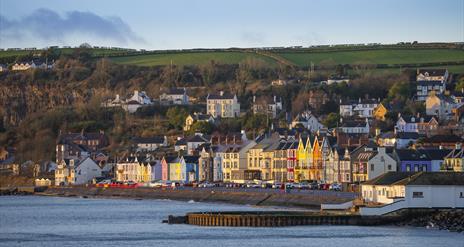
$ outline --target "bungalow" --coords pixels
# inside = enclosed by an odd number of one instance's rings
[[[135,144],[137,152],[149,152],[154,151],[161,147],[167,147],[168,145],[167,137],[165,136],[155,136],[153,137],[136,137],[133,139],[133,143]]]
[[[189,103],[189,97],[185,88],[171,88],[161,94],[159,98],[161,104],[172,105],[188,105]]]
[[[382,207],[360,207],[360,215],[380,215],[407,208],[464,208],[464,173],[446,172],[438,172],[434,173],[422,172],[415,173],[409,172],[390,172],[361,184],[361,194],[364,201],[368,204],[386,204]]]

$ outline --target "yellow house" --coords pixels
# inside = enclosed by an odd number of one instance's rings
[[[388,109],[385,107],[383,103],[380,103],[374,110],[373,114],[374,118],[378,120],[385,121],[386,117],[387,112],[388,114]]]
[[[322,168],[322,151],[321,144],[318,137],[315,137],[313,143],[311,153],[311,162],[309,171],[311,180],[321,180]]]
[[[297,161],[298,161],[296,166],[294,169],[294,180],[295,182],[299,182],[305,180],[309,180],[309,170],[311,147],[311,141],[309,137],[300,137],[298,145],[297,154]]]
[[[117,181],[125,182],[132,181],[138,183],[143,183],[151,181],[151,167],[150,163],[138,161],[137,157],[130,157],[125,161],[121,161],[116,164],[116,177],[115,177]]]

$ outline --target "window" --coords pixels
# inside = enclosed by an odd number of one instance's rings
[[[416,198],[423,198],[423,192],[413,192],[413,196],[411,197]]]
[[[411,171],[411,165],[406,165],[406,171]]]
[[[389,164],[387,169],[390,171],[392,170],[392,165]]]
[[[464,198],[464,192],[460,192],[460,198]]]
[[[374,171],[374,164],[371,164],[370,169],[372,171]]]

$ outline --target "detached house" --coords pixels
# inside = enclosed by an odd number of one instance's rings
[[[167,147],[168,145],[167,137],[165,136],[156,136],[152,137],[135,137],[133,141],[135,145],[138,152],[149,152],[154,151],[161,147]]]
[[[426,134],[434,131],[438,129],[439,124],[437,120],[432,116],[423,116],[425,117],[417,116],[402,116],[400,115],[396,123],[395,127],[395,131],[398,132],[415,132],[421,134]]]
[[[451,97],[440,94],[437,95],[434,91],[427,96],[425,103],[426,101],[426,114],[430,116],[435,116],[439,118],[441,120],[448,120],[452,118],[455,111],[455,109],[457,109],[463,105],[464,105],[464,103],[456,103]]]
[[[240,116],[240,103],[238,103],[237,96],[221,91],[219,94],[208,94],[206,99],[207,103],[207,113],[215,118],[234,118]]]
[[[204,122],[211,123],[211,124],[215,122],[215,120],[211,115],[198,113],[195,112],[192,116],[192,114],[188,115],[185,121],[184,127],[184,131],[189,131],[194,123],[197,122]]]
[[[370,128],[369,122],[367,118],[363,121],[362,119],[354,120],[341,120],[342,122],[338,129],[341,133],[352,134],[369,134]]]
[[[189,103],[189,97],[185,88],[171,88],[167,90],[167,91],[160,95],[159,99],[161,104],[172,105],[188,105]]]
[[[340,101],[340,116],[345,117],[373,118],[374,111],[380,102],[378,101],[380,100],[370,99],[361,99],[360,97],[358,101]]]
[[[124,106],[123,104],[123,108],[130,113],[133,113],[137,111],[137,109],[143,106],[150,105],[152,104],[151,98],[147,95],[145,91],[138,92],[140,91],[134,89],[134,93],[126,102]]]
[[[298,127],[298,125],[301,125],[308,130],[313,133],[325,127],[323,124],[321,124],[317,117],[310,112],[311,111],[307,111],[299,114],[295,117],[290,125],[290,129]]]
[[[449,74],[447,69],[418,69],[416,79],[417,83],[416,88],[417,86],[416,96],[417,100],[421,101],[425,101],[428,95],[433,91],[437,94],[443,94],[446,89],[446,83],[448,79]]]
[[[102,170],[100,166],[95,163],[91,158],[87,157],[80,161],[72,159],[64,159],[58,162],[57,166],[55,170],[55,186],[77,185],[91,183],[93,179],[102,175]]]

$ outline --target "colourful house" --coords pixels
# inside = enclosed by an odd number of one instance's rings
[[[295,182],[299,182],[305,180],[309,180],[309,167],[310,161],[311,145],[311,141],[309,137],[300,137],[297,150],[297,163],[294,169],[294,180]]]
[[[171,180],[171,168],[172,166],[175,170],[175,164],[179,164],[180,159],[176,156],[165,156],[161,161],[161,179],[165,181],[170,180]]]

